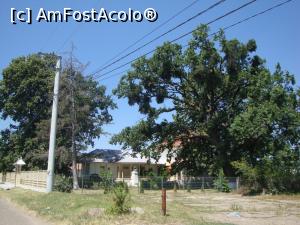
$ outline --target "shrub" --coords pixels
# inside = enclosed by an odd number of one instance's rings
[[[272,194],[298,192],[300,191],[300,173],[299,166],[297,166],[297,161],[287,156],[282,153],[277,153],[276,157],[264,157],[257,161],[255,165],[251,164],[245,160],[237,161],[232,163],[241,177],[242,184],[244,188],[244,194],[248,195],[262,193],[270,193]]]
[[[148,174],[149,180],[150,189],[153,190],[158,190],[161,183],[161,177],[160,177],[156,175],[153,172],[149,172]]]
[[[243,187],[242,187],[241,191],[243,195],[251,195],[256,194],[262,192],[263,188],[262,183],[264,183],[264,182],[261,175],[259,175],[258,170],[258,168],[251,167],[246,161],[241,161],[237,162],[238,161],[232,163],[232,165],[237,169],[239,174],[241,175],[241,179]]]
[[[117,183],[112,190],[112,193],[113,205],[110,210],[111,213],[118,214],[128,213],[130,209],[129,204],[129,190],[127,184],[123,182],[119,183]]]
[[[90,188],[95,189],[99,189],[99,188],[101,184],[101,179],[99,175],[97,174],[91,174],[89,178]]]
[[[63,175],[61,176],[60,177],[59,175],[55,177],[55,182],[54,189],[57,191],[61,192],[70,193],[72,191],[73,187],[72,183],[72,179]]]
[[[214,185],[215,189],[216,189],[221,192],[230,192],[230,190],[228,182],[224,175],[224,173],[222,169],[220,169],[219,172],[218,176],[214,181]]]
[[[100,180],[100,185],[104,190],[104,194],[106,194],[110,192],[113,188],[115,184],[114,179],[113,181],[112,173],[110,172],[102,172],[100,176],[101,182]]]

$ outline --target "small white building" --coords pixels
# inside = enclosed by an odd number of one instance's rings
[[[130,153],[119,150],[97,149],[87,154],[88,158],[89,156],[88,165],[86,165],[85,173],[88,175],[92,175],[96,174],[100,176],[104,172],[110,172],[113,178],[117,181],[123,181],[133,186],[137,186],[139,177],[147,176],[151,171],[156,175],[160,174],[161,170],[167,165],[167,159],[166,154],[162,154],[159,160],[157,162],[156,160],[143,157],[137,153],[134,157]]]

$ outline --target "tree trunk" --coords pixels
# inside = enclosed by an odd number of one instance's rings
[[[71,77],[70,75],[71,81],[71,107],[72,107],[71,111],[72,131],[72,144],[71,148],[72,160],[72,170],[73,184],[73,188],[74,190],[79,189],[78,179],[77,170],[77,153],[75,139],[76,133],[75,129],[76,117],[75,105],[74,92],[74,75],[72,67],[73,65],[72,58],[72,54],[71,56]]]
[[[78,181],[77,170],[77,153],[75,145],[75,110],[74,93],[73,87],[73,83],[72,81],[71,88],[71,92],[72,110],[72,145],[71,149],[72,155],[72,166],[73,184],[73,189],[79,189]],[[72,80],[73,82],[73,77]]]
[[[75,117],[74,119],[75,111],[75,107],[74,100],[73,89],[72,92],[72,127],[72,144],[71,148],[72,160],[72,167],[73,185],[73,189],[79,189],[78,181],[77,170],[77,153],[75,145]]]
[[[73,188],[74,190],[79,189],[78,179],[77,172],[77,154],[75,146],[75,137],[73,127],[73,123],[72,125],[72,150],[71,148],[72,154],[72,170],[73,184]]]

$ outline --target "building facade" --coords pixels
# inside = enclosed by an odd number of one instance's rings
[[[123,181],[133,186],[137,185],[136,181],[140,178],[148,176],[151,173],[158,176],[167,164],[166,154],[162,154],[159,160],[150,159],[137,154],[133,157],[130,153],[119,150],[96,149],[85,156],[88,158],[85,168],[85,175],[99,175],[101,178],[101,174],[106,173],[110,173],[113,179],[117,181]]]

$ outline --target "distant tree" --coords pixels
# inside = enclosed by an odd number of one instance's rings
[[[11,118],[14,122],[10,127],[10,131],[3,131],[1,135],[1,145],[0,150],[3,154],[14,157],[23,156],[29,168],[46,168],[47,163],[50,125],[54,74],[56,62],[56,56],[52,54],[36,54],[25,57],[21,57],[13,60],[11,64],[3,71],[3,80],[0,81],[0,110],[3,118]],[[103,125],[111,122],[112,120],[109,110],[116,107],[109,95],[106,95],[106,88],[90,78],[85,78],[77,62],[72,58],[66,62],[62,72],[60,86],[56,150],[56,170],[59,172],[67,172],[71,167],[74,175],[74,179],[77,179],[76,166],[78,152],[86,149],[87,146],[94,144],[93,140],[103,134]],[[7,166],[6,159],[1,157],[0,162]],[[78,187],[76,180],[74,180],[74,188]]]
[[[15,162],[16,158],[15,152],[10,150],[13,148],[13,142],[12,140],[13,136],[10,131],[11,130],[6,129],[6,130],[1,131],[0,136],[0,171],[6,173],[4,172],[9,171],[13,169],[13,163]]]
[[[82,65],[71,53],[70,58],[67,59],[62,72],[58,116],[57,136],[58,168],[63,171],[71,165],[73,178],[73,185],[74,189],[78,189],[77,171],[76,169],[78,153],[86,149],[88,145],[93,145],[95,139],[104,133],[102,126],[111,122],[112,121],[112,117],[109,112],[110,109],[114,109],[116,106],[109,95],[106,95],[106,88],[90,78],[85,78],[82,74]],[[44,140],[45,145],[41,145],[37,150],[43,152],[48,146],[49,128],[50,122],[49,119],[41,121],[38,125],[37,134],[38,140]]]
[[[125,128],[122,132],[112,138],[112,143],[122,144],[124,148],[132,148],[134,152],[139,152],[148,156],[157,156],[167,148],[169,156],[174,155],[176,161],[172,165],[174,172],[184,169],[190,174],[198,175],[204,173],[217,174],[220,169],[224,170],[225,175],[234,175],[237,169],[231,163],[245,158],[253,168],[259,163],[259,159],[266,157],[272,158],[283,151],[293,155],[295,162],[299,162],[299,94],[295,88],[295,81],[293,76],[287,72],[283,72],[279,65],[273,75],[266,67],[263,60],[255,54],[257,46],[255,41],[251,40],[244,44],[235,39],[228,41],[222,31],[211,37],[208,33],[208,27],[202,26],[193,33],[193,37],[185,51],[179,44],[166,43],[157,49],[151,58],[141,57],[132,64],[132,69],[123,77],[114,93],[120,98],[127,98],[129,105],[138,105],[140,113],[144,114],[148,117],[134,126]],[[172,115],[172,119],[167,120],[165,114]],[[174,147],[174,142],[180,144]]]

